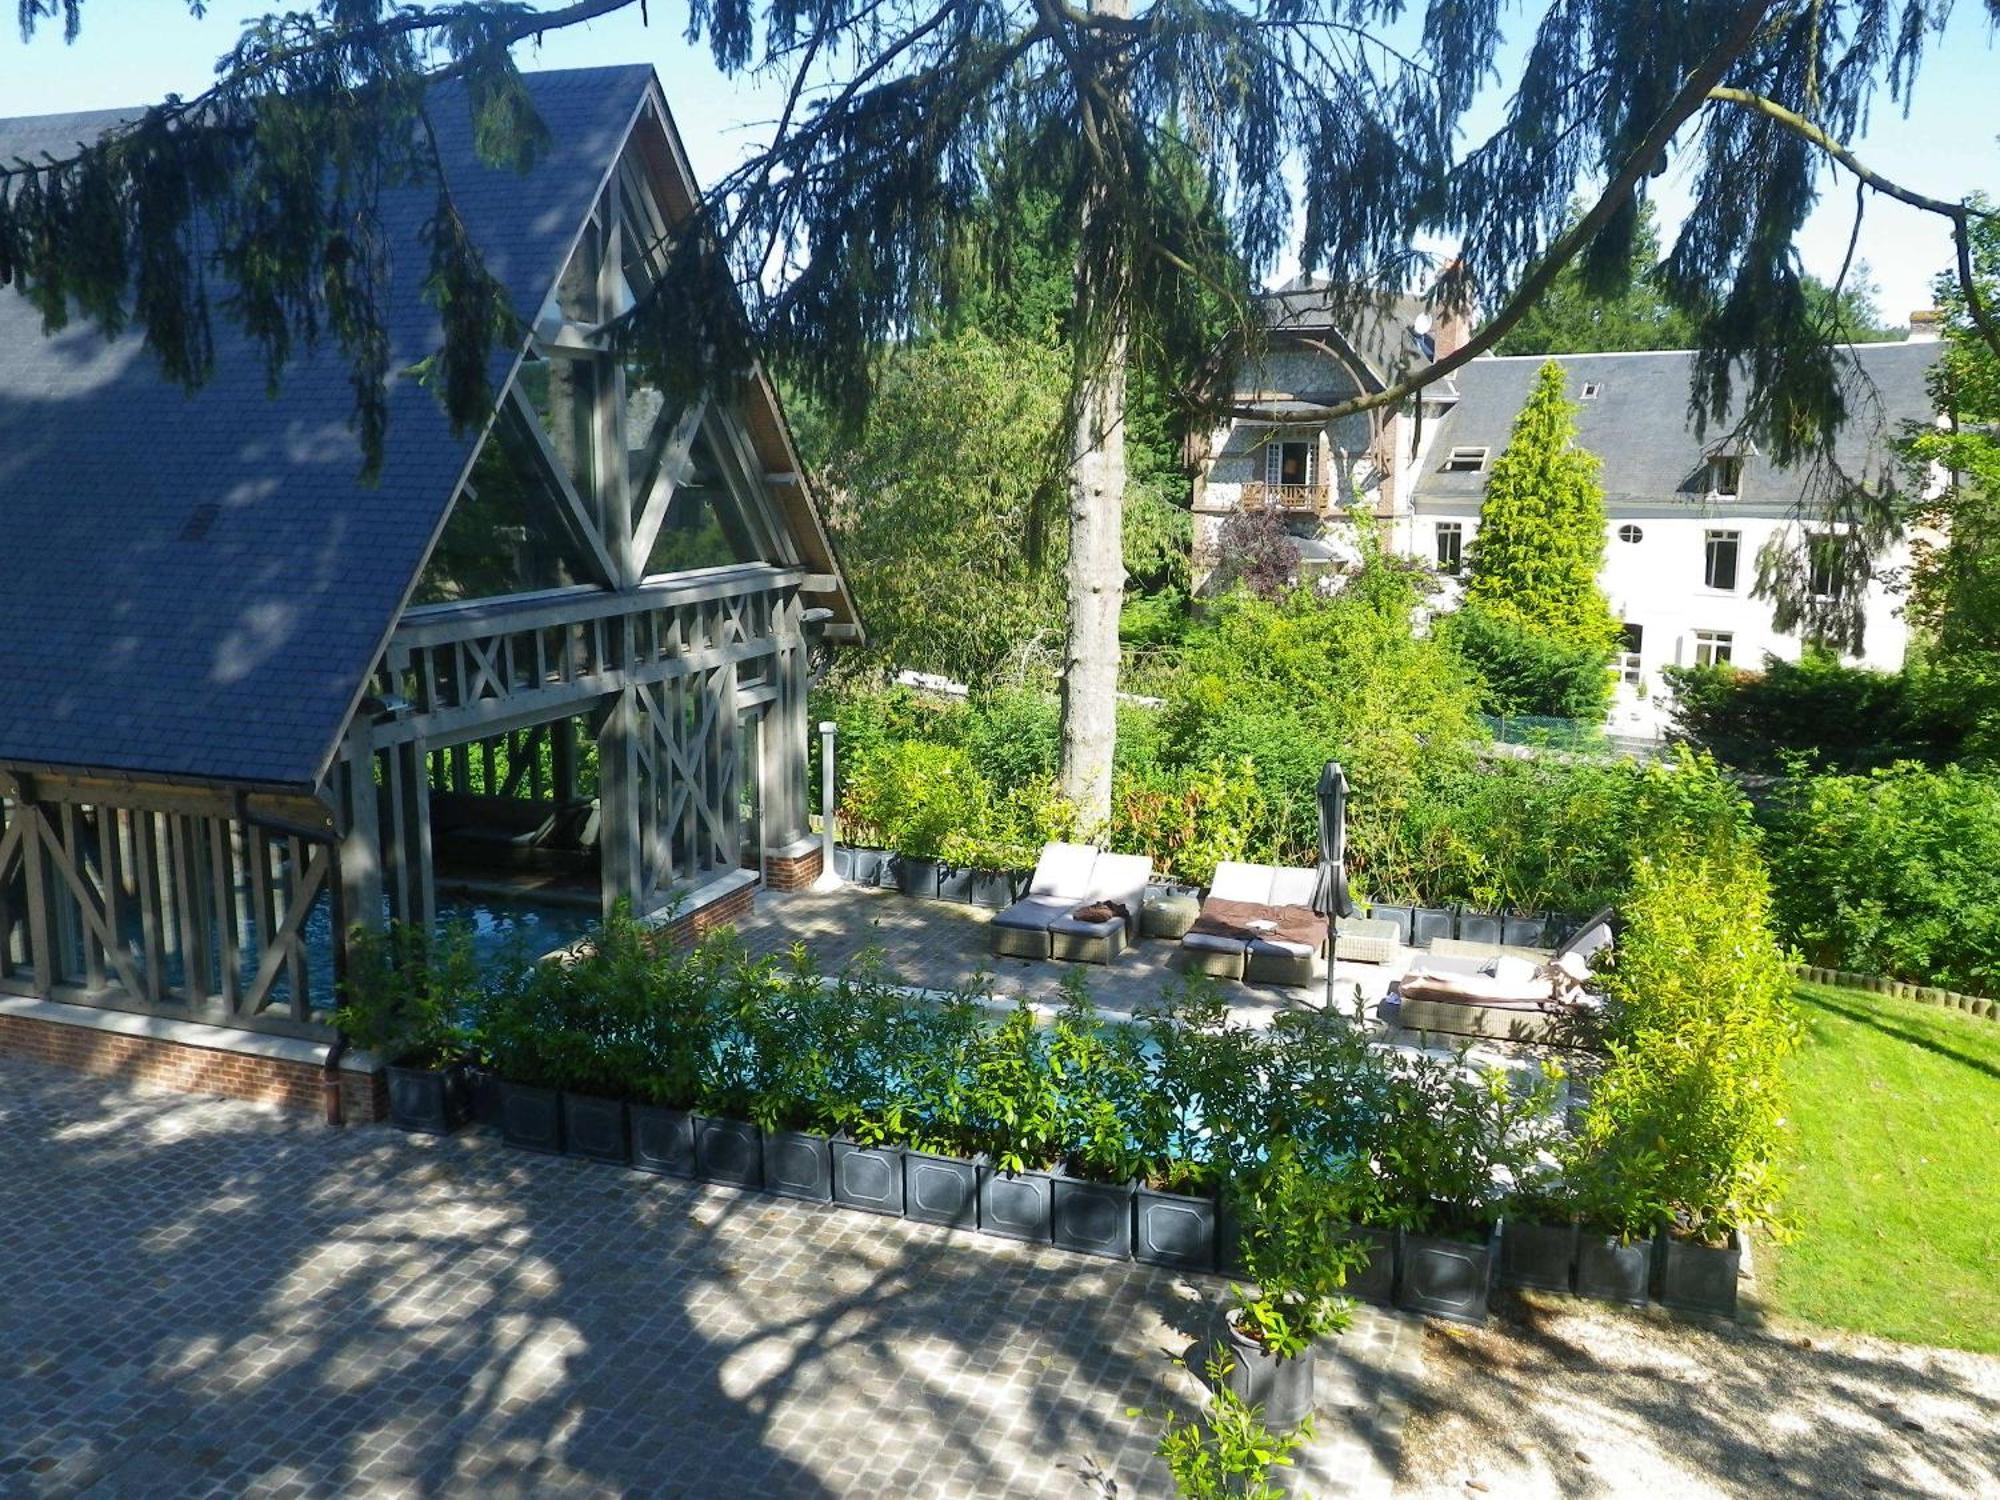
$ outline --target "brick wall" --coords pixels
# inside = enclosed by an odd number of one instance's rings
[[[677,947],[691,947],[709,934],[750,914],[753,908],[757,887],[748,883],[707,905],[677,916],[667,929],[670,942]]]
[[[315,1064],[200,1046],[160,1038],[132,1036],[33,1017],[0,1015],[0,1054],[24,1057],[101,1076],[128,1079],[186,1092],[215,1094],[319,1114],[324,1111],[323,1070]],[[382,1075],[341,1072],[343,1109],[349,1123],[386,1119],[386,1080]]]
[[[823,849],[816,844],[808,853],[786,858],[767,857],[765,868],[765,884],[768,889],[779,892],[795,891],[807,888],[819,877],[823,869]]]

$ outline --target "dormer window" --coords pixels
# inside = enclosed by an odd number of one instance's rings
[[[1709,489],[1713,495],[1723,498],[1734,498],[1739,495],[1743,469],[1743,458],[1739,455],[1712,455],[1709,460]]]
[[[1580,399],[1584,401],[1594,401],[1600,397],[1602,390],[1601,382],[1585,381],[1581,388]]]
[[[1489,449],[1483,446],[1452,447],[1441,468],[1442,473],[1475,473],[1483,470],[1487,462]]]

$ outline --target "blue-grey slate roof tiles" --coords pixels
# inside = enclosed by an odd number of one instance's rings
[[[111,341],[81,322],[50,338],[26,299],[0,291],[0,762],[304,788],[316,783],[464,470],[475,434],[453,434],[436,397],[405,378],[395,382],[382,477],[362,484],[347,363],[333,346],[292,360],[272,400],[260,356],[217,314],[215,377],[192,395],[167,382],[134,334]],[[473,155],[467,113],[448,85],[434,108],[452,192],[488,263],[525,317],[541,306],[653,76],[643,66],[532,74],[528,82],[552,143],[526,175],[483,167]],[[435,194],[400,190],[383,207],[393,265],[387,317],[398,371],[430,353],[441,339],[436,314],[421,301],[428,260],[418,236]],[[0,159],[59,152],[123,118],[107,113],[0,121]]]

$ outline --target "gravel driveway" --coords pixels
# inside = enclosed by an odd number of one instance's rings
[[[1544,1496],[1875,1496],[2000,1497],[2000,1358],[1920,1348],[1796,1327],[1760,1330],[1573,1302],[1508,1298],[1502,1315],[1484,1332],[1428,1327],[1424,1382],[1411,1405],[1397,1493],[1405,1497]]]

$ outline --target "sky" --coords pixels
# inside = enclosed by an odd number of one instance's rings
[[[212,0],[205,19],[190,17],[181,0],[85,0],[81,38],[65,46],[58,23],[24,45],[11,26],[0,31],[0,117],[135,105],[202,89],[243,21],[271,7]],[[1961,1],[1925,65],[1907,118],[1883,96],[1865,132],[1851,144],[1867,165],[1910,188],[1952,200],[1978,188],[2000,198],[2000,55],[1981,5]],[[687,44],[681,33],[682,9],[670,0],[652,0],[650,27],[636,7],[553,36],[520,54],[523,67],[571,67],[647,61],[655,66],[699,177],[711,182],[767,138],[783,97],[776,81],[721,77],[704,50]],[[1880,289],[1879,308],[1892,324],[1931,302],[1930,282],[1951,263],[1950,237],[1944,221],[1876,196],[1865,214],[1857,252]],[[1850,179],[1833,182],[1798,243],[1806,269],[1829,281],[1838,272],[1849,240],[1854,198]],[[1672,173],[1653,186],[1664,230],[1671,235],[1687,199]],[[1472,127],[1491,129],[1501,93],[1491,89],[1473,111]],[[1512,12],[1509,34],[1518,42],[1536,8]]]

